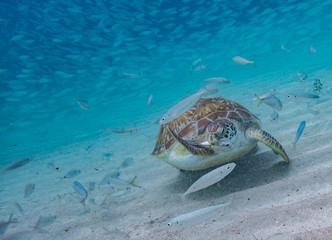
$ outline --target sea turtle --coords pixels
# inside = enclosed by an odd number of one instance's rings
[[[165,124],[161,125],[158,138],[154,149],[151,155],[155,156],[163,160],[179,169],[186,170],[199,170],[223,164],[245,155],[252,150],[256,148],[258,140],[269,147],[276,153],[281,155],[287,164],[289,159],[285,151],[279,142],[272,136],[260,128],[260,120],[241,105],[237,103],[223,98],[218,97],[216,98],[201,98],[192,107],[177,118]]]

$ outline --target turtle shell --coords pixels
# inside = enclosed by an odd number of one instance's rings
[[[245,127],[251,123],[254,123],[259,129],[260,125],[260,122],[258,118],[241,105],[235,102],[218,97],[219,98],[203,98],[198,100],[194,105],[194,106],[185,112],[179,117],[165,124],[161,125],[157,141],[154,149],[152,155],[157,156],[165,151],[169,150],[176,142],[169,130],[168,132],[167,126],[177,133],[182,139],[191,136],[197,136],[203,133],[209,123],[218,119],[223,118],[236,121]]]

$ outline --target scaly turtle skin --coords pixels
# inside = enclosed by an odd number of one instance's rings
[[[280,143],[268,133],[264,131],[260,128],[260,120],[240,104],[221,98],[204,98],[197,101],[193,107],[185,112],[179,117],[165,124],[161,125],[158,138],[154,149],[152,155],[157,157],[180,169],[187,170],[199,170],[226,163],[243,156],[252,150],[256,148],[258,140],[272,149],[275,153],[280,154],[288,164],[289,158]]]

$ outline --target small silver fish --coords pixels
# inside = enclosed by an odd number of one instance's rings
[[[15,162],[11,164],[7,167],[2,170],[2,171],[6,172],[4,171],[11,171],[23,166],[29,163],[32,159],[32,157],[29,157],[22,159]]]
[[[107,176],[109,177],[106,177],[106,182],[116,191],[120,190],[121,189],[125,189],[129,188],[130,185],[134,186],[138,188],[140,188],[142,187],[136,184],[135,185],[135,181],[137,177],[136,175],[130,182],[128,182],[118,178],[111,177]]]
[[[236,165],[235,163],[229,163],[211,171],[201,177],[189,187],[189,189],[183,194],[186,195],[195,192],[208,187],[218,182],[224,178],[230,173],[232,172]]]
[[[291,52],[292,51],[285,46],[286,45],[281,45],[281,49],[287,52]]]
[[[208,94],[212,94],[217,93],[215,92],[220,90],[217,86],[210,87],[212,86],[207,85],[199,90],[197,93],[193,94],[190,96],[183,99],[167,111],[164,115],[160,120],[159,122],[160,124],[164,124],[169,122],[178,117],[187,110],[191,107],[200,99],[202,95]]]
[[[202,64],[204,65],[201,65],[197,67],[192,71],[195,71],[196,72],[205,70],[207,68],[207,64]]]
[[[257,105],[258,106],[260,106],[262,102],[275,109],[280,110],[282,109],[282,104],[281,100],[276,97],[275,94],[275,89],[274,89],[269,93],[267,93],[261,96],[256,95],[256,98],[252,99],[255,100],[257,99],[259,101]]]
[[[87,191],[78,181],[74,181],[72,185],[72,186],[75,191],[75,192],[79,194],[81,198],[80,202],[81,202],[83,206],[85,211],[87,212],[90,210],[87,207],[85,202],[88,196],[88,192]]]
[[[67,173],[65,176],[67,177],[65,178],[72,178],[78,176],[81,172],[81,170],[77,169],[73,169],[75,170],[71,170],[68,172]]]
[[[311,93],[299,93],[297,94],[292,94],[286,95],[287,98],[292,101],[304,103],[313,103],[317,102],[320,98],[318,95]]]
[[[300,77],[299,80],[301,82],[305,82],[303,81],[307,80],[308,76],[306,73],[298,73],[296,74]]]
[[[275,111],[274,111],[271,116],[271,121],[275,121],[276,120],[279,118],[279,114]]]
[[[214,77],[206,79],[202,82],[205,83],[211,83],[222,84],[226,84],[231,83],[231,80],[225,79],[227,78],[219,77]]]
[[[125,168],[131,165],[134,159],[133,157],[129,157],[125,159],[122,163],[120,167],[121,168]]]
[[[233,60],[232,58],[233,62],[234,62],[240,65],[254,64],[256,62],[252,61],[251,61],[239,56],[235,56],[234,58],[233,56]]]
[[[27,185],[26,185],[24,193],[24,197],[26,198],[28,197],[34,192],[35,188],[35,184],[29,184]]]
[[[83,109],[86,110],[88,109],[88,105],[82,101],[81,100],[77,100],[77,104]]]
[[[310,46],[310,52],[311,54],[315,54],[317,51],[311,44]]]
[[[122,74],[127,77],[132,78],[139,78],[140,76],[138,74],[132,73],[123,72]]]
[[[72,185],[73,188],[82,198],[84,202],[88,196],[88,192],[86,190],[78,181],[74,181]]]
[[[230,203],[226,203],[226,204],[217,205],[199,209],[176,217],[168,221],[168,226],[179,225],[181,225],[187,222],[193,221],[198,219],[204,215],[208,214],[219,209],[228,205]]]
[[[54,223],[56,218],[55,214],[50,216],[40,216],[36,224],[35,229],[40,229],[48,226]]]
[[[151,94],[148,99],[147,104],[149,108],[151,107],[154,101],[154,98],[152,94]]]
[[[115,129],[111,129],[107,128],[102,131],[107,132],[118,134],[127,135],[132,135],[137,133],[142,129],[140,128],[127,128]]]
[[[197,60],[193,61],[191,65],[194,66],[201,62],[202,60],[202,58],[198,58],[200,59],[195,59]]]
[[[296,144],[302,134],[304,129],[306,125],[306,121],[302,121],[299,126],[297,130],[297,131],[294,143],[293,142],[294,146],[294,148]]]

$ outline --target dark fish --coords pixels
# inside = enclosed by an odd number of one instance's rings
[[[142,128],[136,128],[120,129],[109,129],[107,128],[103,130],[106,132],[114,133],[116,134],[131,135],[138,133],[141,129]]]
[[[0,234],[4,234],[5,233],[7,229],[9,224],[13,222],[12,219],[13,214],[12,212],[8,220],[9,221],[4,222],[0,222]]]
[[[27,185],[26,185],[24,193],[24,197],[26,198],[28,197],[34,192],[35,188],[35,184],[29,184]]]
[[[114,154],[112,153],[103,153],[104,157],[106,158],[108,162],[110,161],[110,157]]]
[[[88,196],[88,192],[86,190],[78,181],[74,181],[72,186],[76,193],[77,192],[81,197],[81,201],[80,201],[83,205],[86,212],[88,212],[89,211],[86,206],[85,201],[86,200]]]
[[[73,170],[71,170],[68,172],[67,173],[65,176],[67,177],[65,178],[71,178],[75,177],[81,173],[81,170],[75,169]]]
[[[2,170],[3,171],[9,171],[14,170],[27,164],[32,160],[32,157],[27,157],[29,158],[25,158],[15,162],[11,164],[7,167]]]
[[[54,216],[40,216],[37,223],[35,227],[35,229],[40,229],[44,227],[46,227],[54,223],[54,222],[56,218],[55,214]]]
[[[89,155],[95,148],[95,144],[91,144],[89,145],[84,148],[87,153],[88,151]]]
[[[82,197],[83,201],[85,201],[86,197],[87,199],[88,193],[84,187],[77,181],[74,181],[72,187],[73,185],[73,189]]]
[[[121,168],[125,168],[131,165],[134,159],[132,158],[134,157],[129,157],[125,159],[122,163],[120,167]]]

